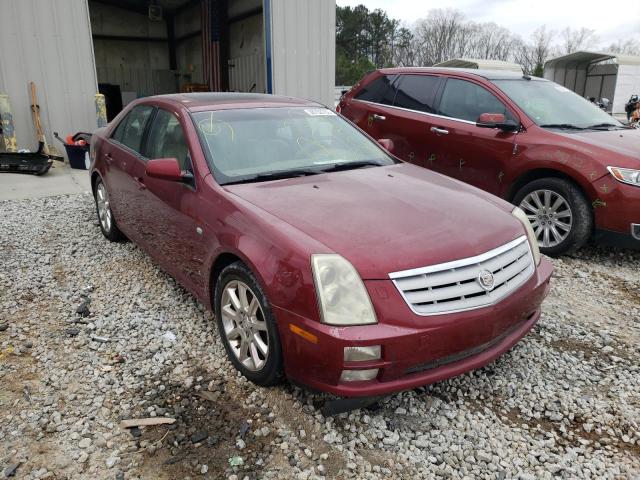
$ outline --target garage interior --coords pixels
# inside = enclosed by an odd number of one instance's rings
[[[107,117],[109,121],[126,105],[134,99],[150,95],[183,92],[208,91],[267,92],[265,60],[266,48],[263,0],[88,0],[96,70],[100,93],[106,95]]]

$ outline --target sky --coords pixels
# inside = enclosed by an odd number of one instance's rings
[[[567,27],[574,29],[584,27],[595,30],[600,42],[600,46],[607,46],[620,39],[625,40],[631,37],[640,42],[640,0],[457,0],[336,0],[339,6],[355,6],[363,3],[368,9],[382,8],[389,16],[411,25],[418,19],[425,17],[430,9],[439,8],[453,8],[462,11],[468,20],[479,22],[494,22],[509,29],[526,40],[536,28],[545,24],[553,30],[560,31]]]

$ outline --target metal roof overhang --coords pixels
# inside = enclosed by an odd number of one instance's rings
[[[549,60],[545,63],[545,68],[552,67],[563,67],[569,65],[589,65],[603,61],[610,60],[616,60],[617,65],[640,65],[640,57],[613,53],[603,52],[578,51]]]

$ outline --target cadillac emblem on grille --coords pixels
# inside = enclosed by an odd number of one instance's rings
[[[491,271],[485,270],[481,270],[478,275],[478,282],[483,289],[488,292],[493,290],[495,285],[494,283],[495,281],[494,276]]]

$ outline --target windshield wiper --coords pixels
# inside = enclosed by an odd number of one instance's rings
[[[318,174],[323,172],[313,169],[295,169],[293,170],[288,170],[271,172],[261,173],[247,178],[226,182],[222,185],[228,185],[248,183],[258,182],[282,179],[314,175]]]
[[[539,125],[540,127],[545,128],[570,129],[575,130],[584,130],[584,128],[573,124],[564,123],[560,123],[558,124],[543,124]]]
[[[339,163],[334,164],[320,170],[322,173],[348,170],[361,168],[373,166],[383,166],[384,164],[374,161],[368,160],[370,161],[359,161]]]
[[[605,122],[606,123],[594,124],[584,128],[587,129],[595,129],[608,128],[612,127],[621,128],[622,126],[623,125],[619,125]]]

